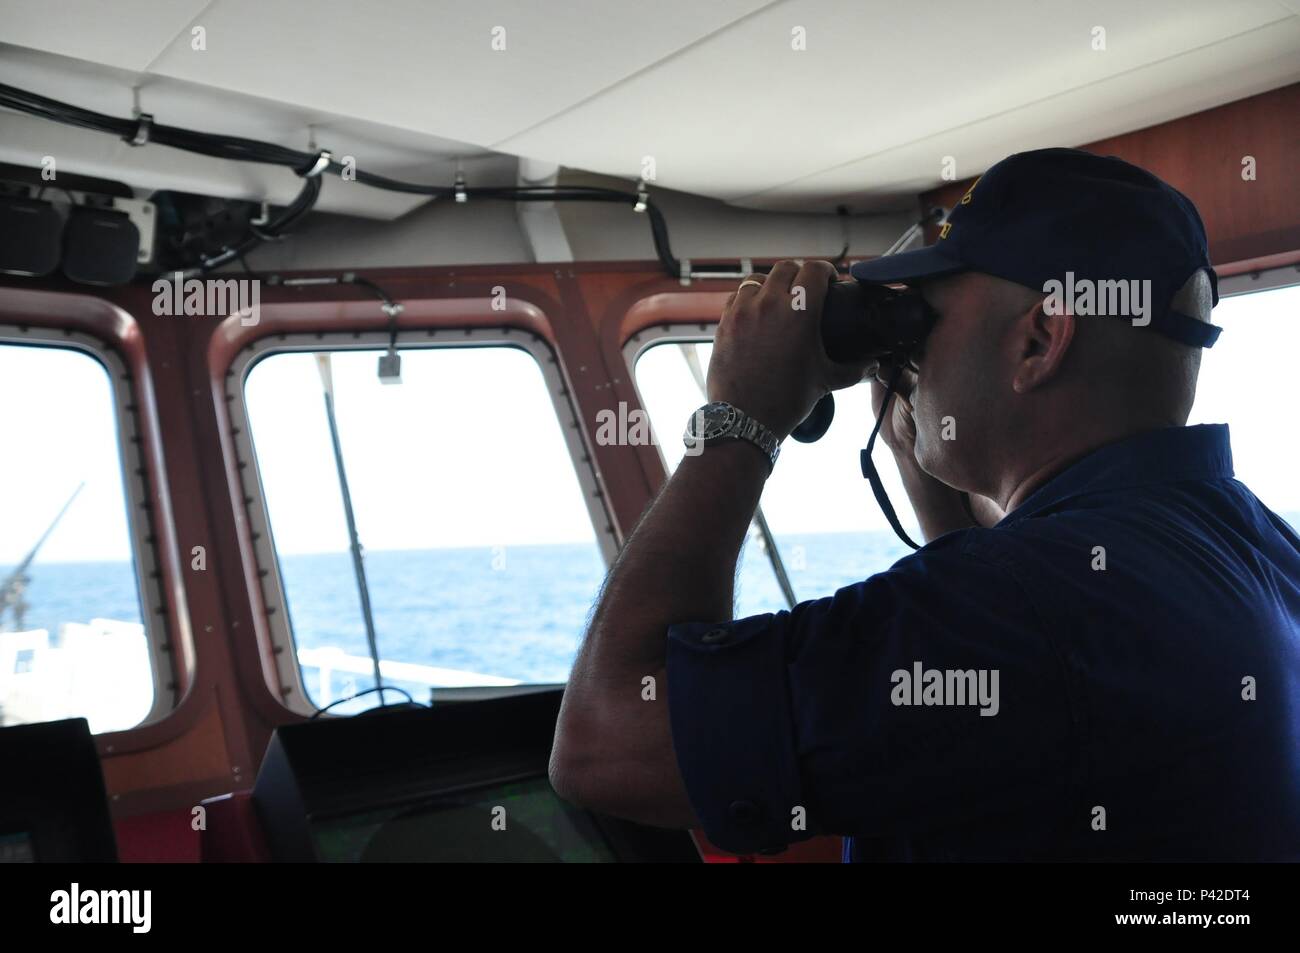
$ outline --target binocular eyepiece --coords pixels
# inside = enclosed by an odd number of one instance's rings
[[[849,280],[831,283],[825,299],[821,321],[822,342],[828,357],[837,362],[852,363],[874,358],[901,363],[925,339],[937,316],[917,290],[901,290]],[[814,442],[823,436],[834,418],[834,397],[827,393],[810,414],[790,435],[799,442]]]

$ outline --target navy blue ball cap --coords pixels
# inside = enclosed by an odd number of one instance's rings
[[[866,283],[907,284],[966,271],[984,272],[1054,296],[1077,315],[1114,314],[1188,345],[1210,347],[1221,329],[1171,310],[1172,299],[1197,270],[1208,271],[1214,303],[1218,303],[1217,276],[1210,263],[1205,228],[1196,208],[1186,196],[1151,173],[1121,159],[1073,149],[1051,148],[1014,154],[990,167],[952,210],[933,245],[852,265],[851,276]]]

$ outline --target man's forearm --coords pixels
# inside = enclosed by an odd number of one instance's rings
[[[903,485],[918,521],[924,540],[928,542],[954,530],[963,529],[976,525],[962,500],[961,492],[949,486],[922,470],[912,454],[894,453]],[[978,514],[981,518],[980,522],[984,523],[983,514]]]
[[[589,807],[658,826],[687,827],[696,823],[675,760],[666,694],[666,630],[676,622],[731,620],[736,560],[770,467],[758,449],[737,440],[707,448],[701,456],[685,458],[629,539],[608,578],[571,673],[561,707],[551,765],[551,781],[566,798]],[[646,678],[654,679],[654,695],[646,694]]]
[[[921,468],[914,456],[895,453],[894,460],[898,465],[898,472],[920,527],[920,531],[927,543],[955,530],[973,527],[992,527],[1004,514],[991,499],[972,494],[970,512],[962,501],[962,493],[932,476]],[[970,519],[972,510],[976,519]]]
[[[724,621],[732,618],[736,560],[760,497],[769,467],[759,450],[736,439],[706,449],[702,455],[685,457],[629,540],[608,578],[579,657],[580,663],[594,665],[604,674],[614,667],[641,668],[664,660],[665,648],[664,633],[670,624],[689,621]]]

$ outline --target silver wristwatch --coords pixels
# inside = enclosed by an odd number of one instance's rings
[[[772,431],[738,408],[727,402],[710,402],[699,409],[690,417],[683,439],[689,453],[701,453],[703,448],[728,439],[741,439],[751,442],[763,452],[773,467],[779,455],[781,442]]]

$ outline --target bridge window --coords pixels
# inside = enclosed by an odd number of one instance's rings
[[[272,636],[292,642],[299,671],[281,675],[295,680],[306,704],[345,713],[381,704],[377,692],[342,701],[375,686],[371,631],[388,705],[402,701],[398,688],[422,703],[441,690],[565,682],[606,565],[612,539],[562,381],[548,349],[536,342],[527,348],[509,346],[401,347],[399,383],[384,383],[376,372],[383,348],[273,353],[251,364],[244,391],[259,486],[246,480],[254,525],[262,503],[270,532],[259,553]],[[347,486],[360,559],[355,558],[343,483]]]
[[[817,598],[885,569],[909,551],[889,529],[859,468],[859,454],[872,428],[869,387],[863,384],[836,393],[836,417],[828,433],[813,445],[786,440],[778,463],[763,492],[759,510],[767,529],[756,519],[744,544],[737,584],[737,614],[746,615],[787,609],[789,601],[780,578],[784,573],[795,601]],[[636,386],[650,418],[665,465],[671,472],[685,453],[681,435],[692,412],[706,401],[698,377],[706,373],[713,345],[705,340],[685,340],[670,334],[657,341],[645,334],[633,347],[643,348],[635,359]],[[905,528],[914,539],[919,538],[889,451],[878,443],[874,458]]]
[[[136,551],[128,499],[143,499],[138,476],[126,484],[123,451],[122,426],[134,426],[123,405],[128,402],[101,362],[117,359],[89,340],[84,349],[50,345],[69,337],[31,329],[0,328],[0,403],[4,416],[4,459],[0,481],[0,707],[0,724],[11,725],[84,716],[95,733],[128,729],[148,719],[154,709],[158,651],[149,639],[141,612],[140,555],[153,550]]]
[[[1188,423],[1227,423],[1230,427],[1235,474],[1266,505],[1300,531],[1300,481],[1296,477],[1294,439],[1297,429],[1294,416],[1300,403],[1294,364],[1295,355],[1300,353],[1300,284],[1222,297],[1213,314],[1213,322],[1224,329],[1215,345],[1203,354],[1195,403]],[[1226,279],[1220,284],[1225,292],[1248,279]]]

